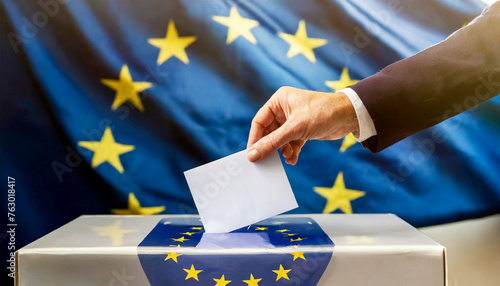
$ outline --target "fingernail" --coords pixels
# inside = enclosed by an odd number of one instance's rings
[[[254,162],[261,158],[261,155],[259,151],[255,149],[250,149],[247,153],[247,159],[252,162]]]

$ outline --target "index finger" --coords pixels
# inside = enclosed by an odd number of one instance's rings
[[[273,123],[275,119],[275,115],[267,102],[263,107],[262,106],[252,120],[251,127],[247,144],[247,149],[263,137],[265,129]]]

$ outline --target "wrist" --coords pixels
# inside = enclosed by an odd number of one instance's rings
[[[342,118],[346,121],[344,122],[347,133],[352,133],[356,138],[359,137],[359,123],[357,115],[354,107],[350,99],[345,93],[341,92],[335,92],[338,96],[339,112],[340,117],[338,118]]]

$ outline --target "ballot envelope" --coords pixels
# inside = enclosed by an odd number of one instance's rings
[[[102,215],[82,216],[24,247],[16,251],[16,285],[56,286],[61,285],[214,285],[381,285],[411,285],[442,286],[447,284],[446,249],[393,214],[307,214],[303,215],[280,215],[228,233],[205,233],[198,215],[169,215],[135,216]]]

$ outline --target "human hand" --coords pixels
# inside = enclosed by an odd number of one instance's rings
[[[266,103],[257,113],[253,119],[247,145],[247,159],[252,162],[257,162],[268,157],[279,148],[287,163],[295,165],[302,147],[309,140],[317,139],[322,140],[334,140],[342,138],[350,133],[357,134],[359,129],[356,113],[350,101],[344,93],[332,93],[303,90],[290,87],[281,87]]]

